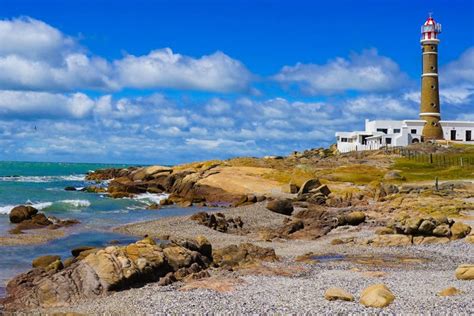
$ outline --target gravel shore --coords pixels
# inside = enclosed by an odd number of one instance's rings
[[[380,248],[365,246],[343,245],[334,246],[329,243],[334,237],[365,237],[373,233],[370,228],[358,229],[338,229],[315,241],[256,242],[250,237],[219,233],[182,218],[167,218],[156,221],[119,227],[118,231],[141,235],[146,234],[156,235],[165,234],[181,237],[192,237],[198,234],[206,235],[214,246],[250,241],[263,246],[274,248],[281,257],[280,263],[268,264],[280,272],[299,271],[288,275],[272,274],[268,275],[212,270],[210,275],[218,280],[238,280],[233,290],[226,292],[218,292],[208,289],[180,290],[184,283],[177,283],[163,287],[154,284],[113,294],[105,298],[84,302],[66,309],[53,310],[60,312],[76,312],[95,315],[106,314],[116,315],[183,314],[195,313],[204,314],[259,314],[264,313],[301,314],[314,313],[332,315],[340,313],[397,314],[474,315],[474,281],[460,281],[455,278],[454,271],[460,263],[474,263],[474,246],[462,240],[454,241],[447,244],[400,247],[386,247]],[[241,216],[244,222],[255,227],[280,223],[284,216],[266,211],[261,204],[224,211],[227,216]],[[385,309],[366,308],[359,303],[360,293],[365,287],[379,283],[385,283],[396,296],[395,301]],[[329,301],[324,299],[324,291],[330,287],[341,287],[354,295],[355,302]],[[436,294],[440,291],[452,285],[463,293],[452,297],[441,297]],[[295,261],[295,257],[312,251],[317,257],[314,263],[300,263]]]

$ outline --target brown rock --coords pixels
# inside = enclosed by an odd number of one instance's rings
[[[10,212],[9,217],[11,223],[19,223],[25,220],[27,220],[31,219],[34,215],[38,213],[38,210],[33,207],[28,205],[28,206],[21,205],[21,206],[14,207]]]
[[[219,249],[213,250],[213,255],[214,263],[222,267],[231,267],[240,266],[253,263],[260,261],[274,261],[278,260],[278,259],[273,248],[264,248],[248,243],[243,243],[238,246],[236,245],[232,245]]]
[[[367,240],[367,244],[374,246],[382,247],[385,246],[407,246],[412,244],[412,239],[410,236],[399,234],[392,234],[390,235],[379,235],[371,239]]]
[[[417,245],[434,244],[444,244],[450,242],[450,239],[446,237],[425,236],[424,236],[417,236],[413,237],[413,244]]]
[[[325,295],[324,294],[325,299],[330,301],[337,300],[350,301],[354,301],[354,296],[349,293],[343,289],[341,288],[334,287],[326,290]]]
[[[451,227],[451,234],[453,239],[460,239],[466,237],[471,231],[471,227],[461,222],[455,222]]]
[[[301,195],[301,194],[305,194],[310,192],[310,190],[317,188],[321,186],[319,179],[312,179],[308,180],[304,183],[303,184],[299,190],[298,194]]]
[[[459,266],[458,267],[455,271],[455,275],[457,279],[462,280],[474,280],[474,264],[463,264]]]
[[[81,246],[73,249],[71,251],[72,256],[77,257],[83,252],[89,250],[96,249],[96,247],[86,246]]]
[[[438,296],[446,297],[447,296],[453,296],[458,295],[462,293],[461,291],[454,287],[449,287],[444,289],[438,293]]]
[[[291,200],[287,200],[279,199],[278,200],[274,200],[267,202],[266,208],[273,212],[286,215],[291,215],[294,209]]]
[[[451,233],[450,228],[448,224],[439,224],[433,231],[433,235],[439,237],[450,237]]]
[[[35,258],[32,262],[32,267],[35,268],[45,268],[47,267],[54,262],[61,259],[60,256],[54,255],[44,255],[46,256],[42,256]]]
[[[388,287],[383,284],[376,284],[371,286],[370,286],[362,291],[360,301],[361,304],[367,307],[374,307],[379,308],[386,307],[394,301],[395,297],[392,292],[388,288]]]

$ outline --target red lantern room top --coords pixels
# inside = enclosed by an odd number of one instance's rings
[[[421,28],[421,35],[422,33],[421,39],[422,41],[427,40],[437,40],[438,34],[441,33],[441,24],[435,22],[435,21],[430,15],[424,24]]]

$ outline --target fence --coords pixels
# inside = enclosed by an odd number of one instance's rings
[[[410,160],[422,163],[427,163],[439,166],[458,166],[462,167],[474,165],[474,156],[462,156],[462,154],[454,154],[432,153],[423,153],[418,151],[414,151],[403,147],[392,147],[384,149],[386,153],[397,154]]]

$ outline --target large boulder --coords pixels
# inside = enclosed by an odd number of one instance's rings
[[[386,307],[394,301],[395,297],[388,287],[383,284],[376,284],[371,286],[370,286],[362,291],[360,299],[361,304],[367,307],[374,307],[379,308]]]
[[[463,264],[459,266],[458,267],[455,271],[455,275],[457,279],[462,280],[474,280],[474,264]]]
[[[471,231],[471,227],[461,222],[455,222],[451,227],[451,234],[453,239],[460,239],[466,237]]]
[[[28,220],[38,213],[37,209],[31,206],[27,205],[22,205],[15,207],[10,211],[9,218],[11,223],[19,223],[25,220]]]
[[[266,208],[273,212],[274,212],[285,215],[291,215],[294,209],[292,203],[292,201],[287,199],[276,199],[278,200],[274,200],[267,202]]]

